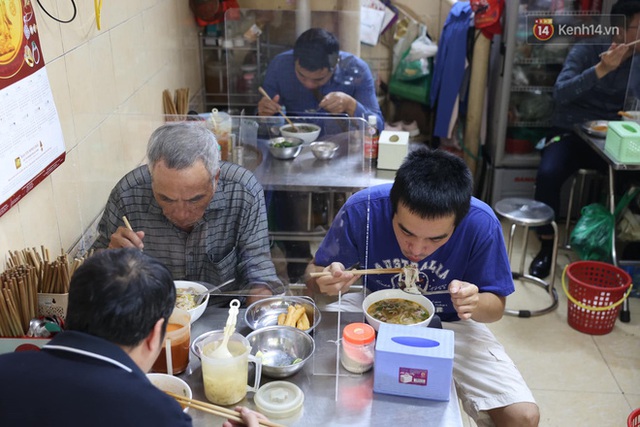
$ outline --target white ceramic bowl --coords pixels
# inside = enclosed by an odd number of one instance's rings
[[[192,391],[188,384],[183,380],[175,376],[166,374],[156,373],[149,373],[147,376],[151,383],[159,389],[165,392],[170,392],[191,399],[192,397]],[[189,407],[185,407],[183,411],[188,412]]]
[[[307,144],[312,142],[316,140],[320,133],[320,126],[310,123],[294,123],[299,132],[294,131],[288,123],[280,127],[280,132],[282,136],[287,137],[293,137],[302,139]]]
[[[428,311],[429,317],[425,320],[414,324],[411,326],[427,326],[432,319],[435,313],[435,308],[433,304],[429,299],[422,295],[412,294],[406,292],[400,289],[387,289],[374,292],[370,294],[363,300],[362,307],[367,322],[377,331],[381,323],[384,323],[377,320],[367,313],[368,308],[373,304],[379,301],[387,299],[403,299],[415,302],[423,306]]]
[[[174,283],[176,287],[176,290],[181,289],[186,289],[190,288],[194,289],[196,294],[207,291],[208,289],[207,287],[199,283],[190,281],[176,280]],[[207,306],[209,299],[210,294],[207,294],[204,299],[202,303],[194,308],[187,310],[191,317],[191,323],[195,322],[199,318],[201,317],[205,310]]]

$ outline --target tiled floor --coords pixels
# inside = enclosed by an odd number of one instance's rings
[[[508,316],[490,326],[520,370],[535,396],[541,412],[540,427],[571,426],[617,427],[626,426],[627,415],[640,404],[640,298],[630,298],[631,321],[625,324],[618,319],[612,332],[597,336],[585,334],[570,327],[567,322],[567,298],[562,290],[561,282],[562,268],[578,259],[572,251],[561,250],[558,257],[555,286],[559,294],[559,309],[545,315],[529,318],[520,318]],[[542,308],[547,301],[545,291],[538,287],[516,283],[516,293],[508,299],[508,307],[513,308]],[[525,270],[537,251],[537,240],[531,236],[525,260]],[[516,241],[511,267],[517,269],[519,265],[519,246]],[[475,426],[474,422],[463,414],[465,426]],[[527,301],[524,305],[518,306],[517,301]]]

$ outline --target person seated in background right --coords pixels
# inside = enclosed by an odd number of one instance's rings
[[[557,216],[560,210],[560,200],[562,185],[565,181],[581,168],[607,171],[607,165],[597,152],[587,146],[585,141],[574,132],[574,126],[592,120],[619,120],[618,111],[623,110],[634,52],[640,51],[640,43],[631,48],[624,44],[635,41],[640,23],[640,0],[619,0],[611,9],[611,15],[625,15],[625,27],[612,37],[610,46],[589,40],[577,44],[572,48],[556,81],[553,94],[555,103],[551,129],[546,140],[536,178],[535,200],[545,203],[553,209]],[[541,244],[539,253],[534,258],[529,268],[529,273],[539,278],[546,278],[550,274],[553,245],[553,230],[550,224],[535,229]]]

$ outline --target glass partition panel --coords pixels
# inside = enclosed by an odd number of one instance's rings
[[[632,61],[631,69],[625,102],[624,110],[633,116],[635,120],[640,122],[640,48],[640,44],[636,44],[630,48],[635,50],[635,52]],[[640,40],[640,27],[637,32],[635,40]],[[635,41],[633,40],[628,40],[627,43]]]
[[[264,189],[271,257],[284,287],[283,292],[302,294],[305,290],[303,273],[326,234],[340,208],[352,194],[378,184],[391,183],[395,174],[393,170],[378,170],[372,162],[364,157],[364,138],[369,129],[368,124],[361,118],[318,116],[296,117],[294,123],[296,131],[283,138],[290,126],[282,116],[264,117],[244,115],[227,115],[228,126],[222,127],[214,121],[211,113],[188,116],[174,116],[129,114],[113,115],[98,123],[93,132],[69,149],[69,166],[78,167],[78,173],[67,175],[79,177],[76,185],[66,188],[77,188],[77,202],[89,224],[80,237],[78,253],[83,254],[91,247],[96,237],[98,224],[111,191],[126,173],[146,163],[146,146],[152,132],[166,123],[192,122],[196,126],[205,126],[218,134],[220,141],[228,140],[224,149],[227,162],[240,165],[252,172]],[[328,326],[313,332],[316,343],[322,342],[324,350],[317,351],[312,362],[314,375],[354,376],[340,365],[338,356],[341,333],[347,323],[364,321],[364,314],[358,311],[360,302],[350,301],[349,296],[362,297],[365,287],[354,286],[351,293],[338,298],[315,295],[316,304],[324,311],[322,323]],[[129,218],[134,229],[144,231],[148,224],[138,218]],[[223,286],[217,294],[228,297],[247,294],[237,291],[227,291]],[[201,280],[217,286],[222,280],[202,276]],[[361,268],[368,269],[366,254],[362,254]],[[359,232],[369,233],[368,218]],[[292,149],[292,158],[282,158],[288,149]],[[318,144],[323,148],[313,152]],[[88,174],[93,170],[101,173]]]
[[[232,9],[225,13],[224,39],[222,49],[226,58],[227,97],[229,111],[238,112],[244,108],[250,114],[256,113],[256,106],[261,97],[257,89],[262,83],[269,63],[276,55],[293,48],[298,35],[309,28],[314,27],[324,28],[334,34],[339,41],[341,50],[359,54],[360,11],[313,11],[303,15],[301,11],[289,10]],[[341,78],[350,79],[357,78],[357,75],[347,73]],[[214,68],[215,57],[209,66]]]

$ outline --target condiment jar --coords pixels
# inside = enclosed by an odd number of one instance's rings
[[[352,323],[345,326],[343,330],[341,348],[341,364],[347,370],[353,373],[363,373],[369,370],[373,367],[375,350],[375,330],[370,325],[363,323]]]

